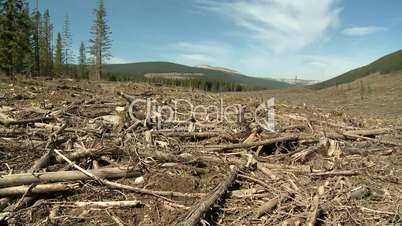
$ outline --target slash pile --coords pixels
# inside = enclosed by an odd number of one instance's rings
[[[272,109],[257,110],[260,102],[250,93],[218,94],[175,88],[157,87],[133,83],[114,83],[64,80],[46,81],[24,81],[18,86],[6,88],[0,95],[0,225],[324,225],[398,225],[402,223],[402,142],[402,127],[382,124],[378,121],[357,119],[339,111],[324,111],[317,108],[290,106],[278,101]],[[189,102],[194,106],[217,106],[221,105],[240,106],[242,114],[232,116],[238,120],[221,120],[212,113],[206,118],[192,112]],[[166,112],[149,111],[146,104],[132,101],[148,99],[175,110],[179,117],[165,121]],[[275,132],[266,130],[255,118],[275,109]],[[183,104],[173,104],[180,99]]]

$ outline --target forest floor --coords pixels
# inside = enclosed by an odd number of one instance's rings
[[[401,107],[398,95],[382,95],[382,104],[373,93],[361,97],[357,92],[313,91],[301,89],[236,93],[211,93],[180,88],[152,86],[146,84],[61,80],[23,80],[16,86],[0,85],[0,225],[395,225],[402,225],[402,130]],[[275,131],[266,130],[261,121],[275,113]],[[194,106],[208,107],[208,117],[191,111],[190,103]],[[153,101],[150,105],[164,106],[164,112],[147,111],[146,98]],[[227,114],[238,108],[245,114],[228,114],[226,120],[221,119],[221,106],[227,107]],[[174,109],[178,117],[167,121],[167,109]],[[266,108],[258,107],[274,96],[275,104]],[[220,112],[214,115],[215,105]]]

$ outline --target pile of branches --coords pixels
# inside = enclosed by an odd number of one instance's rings
[[[295,107],[279,104],[276,109],[278,123],[276,132],[265,130],[251,119],[236,123],[222,122],[211,118],[207,123],[194,117],[185,121],[160,121],[155,112],[147,113],[145,108],[130,104],[137,98],[153,98],[167,104],[174,98],[186,97],[195,102],[212,102],[216,100],[215,94],[189,92],[170,88],[142,86],[133,84],[120,85],[119,89],[127,92],[116,93],[107,89],[111,84],[83,84],[56,80],[55,84],[40,87],[32,85],[30,91],[33,97],[28,99],[14,99],[25,90],[12,89],[1,101],[0,116],[0,218],[1,224],[68,225],[76,224],[159,225],[353,225],[397,225],[401,223],[401,145],[400,141],[402,128],[390,127],[366,126],[346,114],[337,112],[328,114],[316,109]],[[249,114],[255,111],[255,105],[245,98],[240,98],[240,103]],[[239,101],[231,95],[223,97],[229,102]],[[137,120],[132,120],[129,109],[136,115]],[[86,87],[98,85],[96,92]],[[175,109],[183,112],[189,109]]]

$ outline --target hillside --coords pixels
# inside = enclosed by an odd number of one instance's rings
[[[196,79],[214,80],[218,80],[240,84],[255,87],[267,89],[287,88],[293,86],[288,83],[260,78],[251,77],[237,73],[229,71],[225,71],[218,69],[209,68],[201,67],[194,67],[178,64],[167,62],[143,62],[141,63],[119,64],[111,64],[105,66],[107,73],[117,76],[142,77],[147,74],[156,74],[160,73],[166,75],[166,73],[171,73],[175,74],[175,78],[177,78],[177,74],[180,73],[186,74],[187,79],[190,73],[197,74]],[[200,73],[203,76],[199,76]]]
[[[322,89],[338,85],[352,82],[356,80],[376,73],[383,74],[387,74],[398,71],[402,70],[402,50],[398,51],[383,57],[370,64],[350,71],[332,79],[310,86],[311,88],[316,89]]]

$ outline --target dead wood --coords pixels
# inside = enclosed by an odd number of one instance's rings
[[[104,201],[100,202],[88,201],[77,202],[69,203],[64,203],[60,206],[64,207],[68,207],[85,208],[115,208],[134,207],[140,207],[144,205],[141,201],[135,200],[128,200],[126,201]]]
[[[280,203],[287,200],[290,196],[290,194],[286,192],[279,195],[279,196],[272,199],[260,206],[256,211],[256,217],[258,218],[262,216],[266,213],[272,210]]]
[[[183,197],[199,197],[203,195],[204,194],[194,193],[185,193],[169,191],[154,191],[146,189],[138,188],[113,182],[107,180],[102,178],[103,177],[98,175],[100,174],[95,174],[92,172],[102,171],[106,169],[87,171],[71,161],[57,150],[54,150],[56,154],[60,156],[61,157],[72,166],[77,169],[80,174],[93,179],[94,180],[109,187],[114,188],[126,190],[138,193],[157,196],[162,196]],[[1,182],[0,185],[1,187]]]
[[[355,170],[352,170],[348,171],[336,171],[322,172],[318,172],[312,173],[309,175],[314,176],[351,176],[360,175],[360,172],[359,172]]]
[[[218,131],[202,132],[160,132],[156,131],[153,133],[157,133],[157,134],[169,137],[188,138],[192,138],[197,139],[195,138],[202,139],[216,137],[222,135],[222,131]]]
[[[48,172],[28,173],[7,175],[0,178],[0,187],[6,187],[24,185],[31,184],[50,183],[67,181],[88,180],[92,178],[79,171],[59,171],[57,172]],[[128,177],[134,177],[142,175],[142,173],[137,171],[130,171],[125,169],[113,168],[104,168],[100,169],[87,171],[99,178],[105,178],[112,179]]]
[[[379,135],[386,134],[390,133],[394,131],[393,129],[383,128],[379,128],[381,129],[374,129],[356,130],[351,130],[344,132],[344,134],[349,135],[366,136],[374,136]]]
[[[40,122],[46,122],[51,120],[54,119],[54,118],[50,116],[46,116],[29,119],[16,120],[4,117],[3,115],[0,115],[0,124],[1,124],[7,127],[13,125],[23,125],[31,123]]]
[[[41,184],[34,186],[18,186],[14,187],[0,188],[0,197],[15,196],[26,194],[30,195],[35,194],[51,193],[56,192],[62,192],[79,188],[79,184],[71,184],[59,183],[56,183],[52,184]]]
[[[324,188],[323,186],[319,186],[317,194],[314,197],[312,201],[312,203],[310,207],[310,211],[307,218],[306,225],[307,226],[312,226],[316,225],[317,219],[317,218],[319,215],[321,210],[320,207],[320,199],[321,197],[324,193]]]
[[[204,147],[208,149],[208,151],[215,152],[222,152],[235,149],[249,148],[259,146],[270,145],[283,142],[295,141],[299,139],[299,136],[295,135],[281,137],[269,139],[257,142],[247,143],[232,144],[226,145],[221,145],[217,147],[216,146],[211,148],[207,146]]]
[[[195,226],[199,223],[201,219],[207,212],[217,201],[223,197],[223,196],[228,190],[234,182],[240,170],[239,168],[233,168],[229,175],[227,176],[225,180],[214,189],[194,205],[193,206],[182,219],[180,219],[178,223],[175,224],[178,226]]]
[[[98,149],[83,149],[85,148],[78,149],[72,152],[73,153],[66,154],[66,157],[72,161],[75,161],[86,158],[90,158],[99,157],[105,155],[120,155],[124,153],[124,151],[120,148],[115,146],[113,147],[106,147]],[[61,163],[65,161],[62,157],[58,156],[55,157],[57,163]]]

